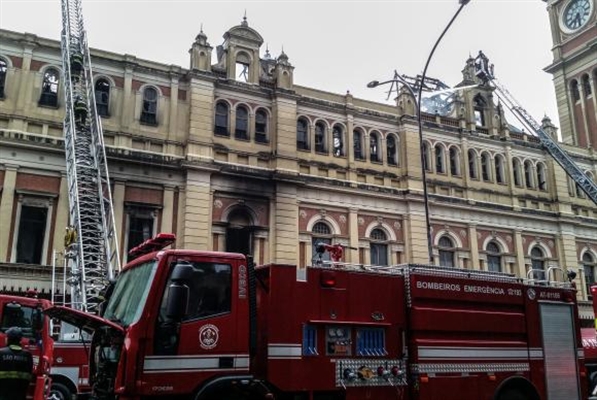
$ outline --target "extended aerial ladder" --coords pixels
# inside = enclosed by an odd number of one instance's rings
[[[493,86],[498,97],[527,129],[538,137],[542,145],[579,187],[597,205],[597,185],[572,159],[562,147],[543,130],[541,126],[520,104],[510,93],[505,86],[500,83],[495,77],[493,70],[493,64],[489,64],[488,58],[480,51],[475,61],[476,75],[485,82],[489,83]]]
[[[61,48],[66,110],[63,128],[64,132],[69,201],[69,219],[70,223],[65,236],[66,257],[70,275],[69,280],[72,306],[83,311],[94,312],[101,301],[102,291],[120,268],[111,192],[101,122],[97,113],[90,55],[81,7],[81,0],[61,0],[62,20]]]

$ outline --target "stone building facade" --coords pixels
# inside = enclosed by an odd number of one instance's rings
[[[525,277],[530,268],[595,266],[597,261],[597,206],[584,197],[534,138],[509,125],[502,109],[495,103],[491,88],[483,85],[461,91],[449,111],[423,114],[424,144],[419,141],[414,98],[406,91],[399,92],[394,106],[296,85],[290,57],[283,53],[275,58],[263,49],[263,37],[245,21],[225,32],[223,44],[214,49],[201,31],[191,45],[189,68],[163,64],[100,50],[91,50],[98,111],[102,116],[116,221],[124,263],[127,249],[158,232],[176,232],[178,248],[250,252],[258,262],[298,265],[298,280],[315,257],[314,242],[340,243],[347,247],[342,261],[367,264],[425,263],[429,262],[423,190],[422,167],[427,175],[433,260],[438,265],[507,272]],[[64,110],[59,42],[0,29],[0,291],[19,293],[33,287],[48,294],[51,286],[51,266],[63,250],[63,234],[68,222],[68,200],[62,132]],[[571,143],[564,146],[584,170],[596,176],[597,159],[591,149]],[[475,76],[473,59],[465,60],[461,85],[480,84]],[[542,126],[556,138],[558,129],[545,117]],[[580,296],[586,300],[585,277],[579,273]]]

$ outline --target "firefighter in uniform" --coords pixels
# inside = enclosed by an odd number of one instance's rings
[[[71,79],[76,82],[80,79],[83,69],[83,57],[80,51],[74,51],[71,57],[70,61]]]
[[[7,341],[7,346],[0,349],[0,400],[25,400],[28,388],[32,378],[33,364],[32,355],[21,347],[20,343],[23,335],[21,329],[17,327],[11,327],[6,331]]]
[[[85,126],[88,110],[87,105],[80,96],[77,96],[74,103],[74,113],[76,125]]]

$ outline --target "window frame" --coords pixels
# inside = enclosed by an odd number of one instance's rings
[[[139,119],[140,123],[144,125],[154,126],[158,126],[158,103],[160,94],[158,89],[152,86],[145,86],[142,92],[141,111]],[[149,99],[148,93],[155,93],[155,99]]]
[[[255,111],[255,120],[254,124],[255,134],[255,143],[269,143],[268,134],[269,122],[268,113],[264,109],[260,108]],[[261,118],[264,121],[260,121]]]
[[[14,218],[14,229],[12,237],[12,244],[10,262],[15,264],[19,258],[18,248],[23,215],[23,207],[41,208],[46,210],[46,217],[45,226],[42,234],[42,244],[40,254],[40,263],[32,265],[46,265],[49,246],[49,240],[52,227],[53,204],[55,200],[55,195],[34,194],[26,193],[18,193],[17,206]]]
[[[230,105],[225,101],[221,100],[216,102],[214,109],[214,135],[221,136],[230,136],[230,123],[229,119],[230,113]],[[225,115],[218,110],[219,106],[224,107],[225,111]],[[220,122],[225,122],[225,124],[221,126]]]
[[[94,92],[97,112],[98,116],[108,118],[111,116],[109,111],[110,105],[110,100],[111,84],[109,80],[105,78],[101,77],[96,80],[94,87]],[[98,85],[105,82],[107,90],[103,91],[98,90]],[[105,103],[100,95],[99,97],[97,93],[103,93],[106,93]]]
[[[249,129],[250,112],[247,106],[241,104],[236,107],[235,112],[235,129],[234,138],[238,140],[243,140],[247,141],[250,140],[250,136]],[[244,130],[242,128],[244,124]]]
[[[310,150],[309,131],[309,121],[303,117],[298,117],[296,126],[297,124],[296,145],[298,150],[308,151]],[[299,128],[299,124],[304,125],[304,130]],[[299,140],[302,135],[304,140]]]
[[[49,67],[44,70],[42,76],[42,83],[40,96],[38,102],[38,106],[43,107],[59,109],[59,105],[58,98],[61,85],[60,70],[55,67]],[[47,80],[50,76],[54,76],[56,80],[54,81]]]
[[[3,57],[0,57],[0,100],[5,99],[6,97],[6,85],[8,73],[9,65],[8,61]]]
[[[443,267],[451,268],[455,268],[457,264],[455,263],[456,253],[454,241],[449,235],[443,234],[438,240],[437,249],[438,247],[438,255],[439,265]],[[445,265],[441,262],[449,259],[451,265]],[[446,239],[450,244],[449,246],[445,243]],[[444,243],[441,242],[444,241]]]

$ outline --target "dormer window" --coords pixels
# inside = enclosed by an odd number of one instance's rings
[[[235,71],[236,73],[235,80],[242,82],[250,82],[250,71],[251,59],[249,55],[242,51],[236,55]]]

